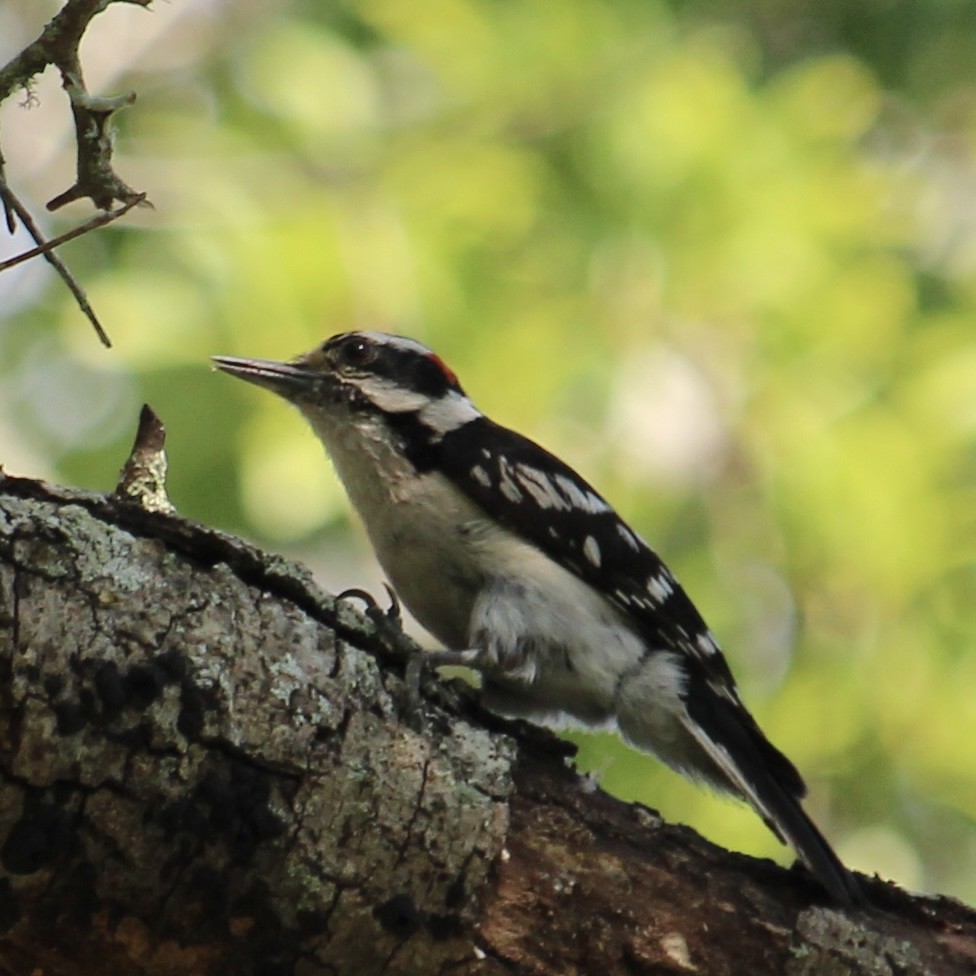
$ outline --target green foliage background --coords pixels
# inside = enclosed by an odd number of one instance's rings
[[[412,334],[438,349],[486,412],[533,435],[580,468],[663,554],[709,618],[761,723],[810,779],[812,812],[852,866],[976,902],[976,514],[976,168],[975,7],[965,0],[763,3],[582,0],[363,0],[221,5],[175,1],[151,14],[119,4],[94,22],[83,55],[119,68],[104,89],[137,88],[141,100],[119,120],[119,172],[153,199],[156,209],[65,249],[116,344],[105,353],[55,281],[0,280],[0,462],[17,471],[99,488],[111,487],[145,399],[169,426],[172,497],[183,513],[308,557],[344,553],[324,573],[347,586],[363,582],[344,545],[347,507],[311,436],[283,404],[206,369],[210,353],[289,357],[336,331],[367,326]],[[704,794],[608,737],[579,736],[582,766],[599,771],[605,788],[656,807],[721,843],[762,855],[787,856],[751,812]],[[41,110],[3,106],[8,179],[39,204],[70,183],[71,155],[57,81],[38,91]],[[7,56],[36,32],[57,4],[18,0],[6,6]],[[44,124],[56,135],[41,165],[26,133]]]

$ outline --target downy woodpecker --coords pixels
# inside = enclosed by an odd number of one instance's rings
[[[421,624],[448,650],[430,653],[431,664],[463,664],[481,672],[484,703],[501,714],[550,724],[568,719],[591,726],[613,727],[633,746],[652,753],[684,775],[747,801],[781,840],[790,843],[836,901],[848,905],[861,901],[858,885],[799,804],[807,789],[794,765],[770,743],[740,699],[727,662],[695,606],[657,554],[578,473],[531,440],[488,419],[465,394],[455,375],[434,352],[414,340],[380,333],[353,332],[337,335],[290,363],[214,356],[217,368],[277,393],[300,409],[324,445],[393,588]]]

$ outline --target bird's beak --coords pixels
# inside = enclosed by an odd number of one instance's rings
[[[313,394],[322,381],[322,374],[307,368],[283,362],[220,356],[212,356],[211,360],[215,368],[271,391],[289,400],[306,398]]]

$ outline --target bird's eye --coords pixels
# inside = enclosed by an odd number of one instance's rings
[[[351,337],[336,349],[336,362],[341,366],[360,368],[369,364],[375,356],[375,349],[366,339],[359,337]]]

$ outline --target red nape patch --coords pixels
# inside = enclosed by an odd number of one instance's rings
[[[429,358],[438,366],[452,386],[459,386],[459,381],[457,376],[451,368],[447,366],[445,362],[436,354],[430,352]]]

